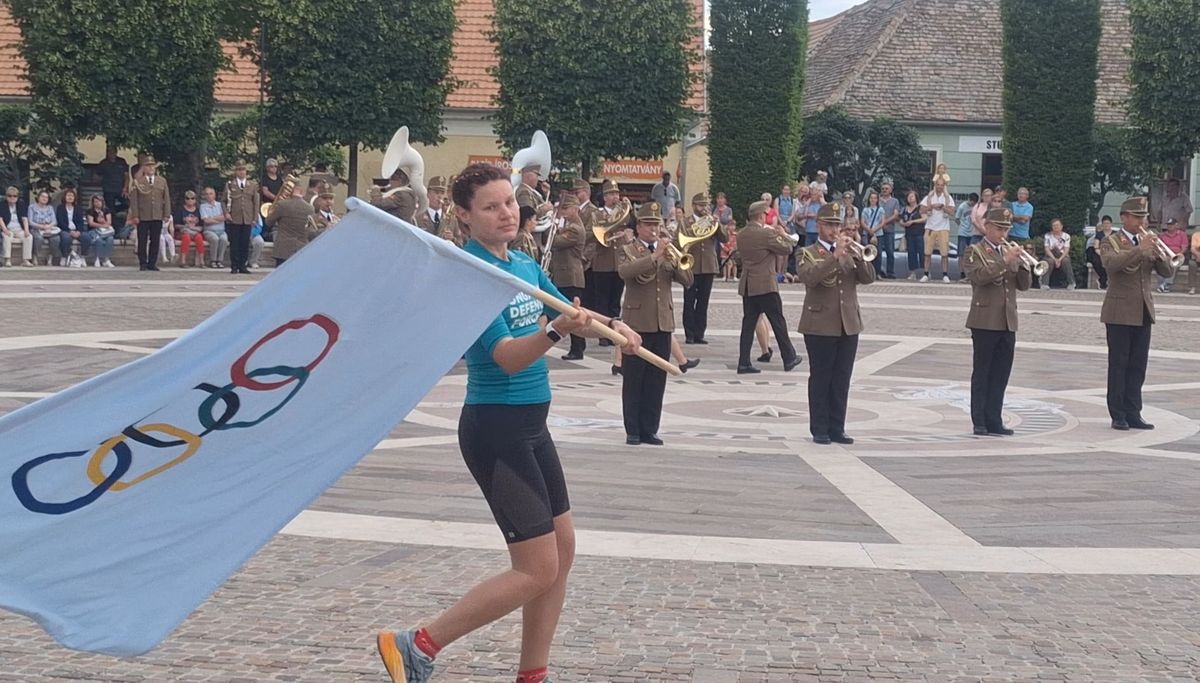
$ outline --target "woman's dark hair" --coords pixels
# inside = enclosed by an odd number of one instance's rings
[[[920,200],[918,193],[914,190],[909,189],[906,193],[906,203],[909,195],[913,196],[917,200],[918,204]]]
[[[490,164],[482,163],[476,163],[468,166],[458,175],[452,187],[452,198],[455,204],[469,210],[477,189],[497,180],[509,180],[508,175],[500,168]]]
[[[523,227],[527,221],[536,217],[537,212],[533,207],[525,206],[521,206],[520,209],[519,227]]]
[[[99,193],[94,193],[89,199],[89,208],[93,207],[98,198],[100,202],[100,210],[105,213],[107,209],[103,195]]]

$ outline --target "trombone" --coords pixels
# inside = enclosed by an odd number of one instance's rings
[[[1050,264],[1045,260],[1040,261],[1030,254],[1020,245],[1010,240],[1005,240],[1001,245],[1005,251],[1011,249],[1015,249],[1019,250],[1022,264],[1029,269],[1032,273],[1040,278],[1050,271]]]
[[[1162,242],[1158,235],[1155,232],[1148,230],[1144,225],[1140,227],[1140,237],[1153,239],[1155,243],[1157,258],[1171,264],[1172,268],[1177,269],[1183,265],[1186,259],[1186,254],[1176,254],[1169,246]]]

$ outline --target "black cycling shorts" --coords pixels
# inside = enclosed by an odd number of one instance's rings
[[[465,463],[478,484],[507,543],[522,542],[554,531],[553,519],[570,509],[565,479],[555,445],[546,425],[549,403],[530,405],[465,405],[461,413],[458,429],[459,444]]]

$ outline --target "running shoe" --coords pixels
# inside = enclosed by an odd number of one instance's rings
[[[377,635],[377,648],[384,665],[393,683],[428,683],[434,671],[434,661],[418,649],[414,641],[414,631],[408,631],[398,634],[391,631],[380,631]]]

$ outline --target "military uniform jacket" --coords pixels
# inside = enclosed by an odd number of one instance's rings
[[[583,256],[585,240],[583,225],[577,223],[566,223],[556,230],[551,246],[552,252],[549,274],[556,287],[572,287],[583,288],[585,284]]]
[[[672,281],[678,282],[686,288],[694,283],[692,272],[675,269],[668,259],[655,265],[652,254],[640,241],[636,240],[621,249],[618,255],[619,264],[618,269],[619,274],[626,284],[622,312],[624,322],[637,332],[672,332],[674,328],[674,316],[672,294]]]
[[[539,191],[523,183],[515,190],[515,196],[518,206],[527,206],[535,209],[545,202]]]
[[[519,251],[528,255],[537,263],[541,263],[541,248],[536,237],[532,234],[524,231],[519,231],[517,236],[509,245],[509,250]]]
[[[302,198],[292,197],[273,204],[270,213],[266,219],[266,224],[275,230],[273,253],[275,258],[289,258],[319,234],[312,206]]]
[[[716,275],[719,271],[719,261],[718,257],[719,245],[724,243],[728,239],[724,231],[719,227],[710,238],[703,241],[694,243],[689,250],[695,259],[695,263],[692,271],[694,275]],[[691,233],[691,229],[699,217],[693,214],[684,218],[685,234]]]
[[[803,334],[825,336],[856,335],[862,333],[863,327],[857,295],[857,286],[874,283],[876,274],[873,265],[856,258],[845,262],[826,250],[819,242],[802,250],[797,260],[797,276],[806,286],[806,294],[798,331]]]
[[[740,296],[756,296],[779,291],[776,279],[776,256],[785,256],[791,254],[794,246],[792,242],[773,229],[751,222],[737,232],[737,248],[742,260],[742,273],[738,288]]]
[[[398,189],[394,188],[382,191],[377,201],[373,201],[375,206],[409,223],[415,223],[415,214],[418,206],[416,192],[410,187],[404,186]]]
[[[990,243],[985,240],[970,247],[966,254],[965,272],[972,286],[972,301],[966,324],[967,328],[973,329],[1017,332],[1018,324],[1016,291],[1028,291],[1032,283],[1032,275],[1029,269],[1021,266],[1019,261],[1011,267]]]
[[[590,202],[580,207],[580,218],[584,232],[583,262],[584,270],[591,270],[595,256],[600,247],[599,243],[596,239],[592,229],[595,223],[596,212],[600,210]]]
[[[226,189],[225,203],[230,223],[236,225],[252,225],[257,221],[261,204],[261,195],[257,181],[246,178],[244,189],[239,187],[238,180],[235,178],[227,182]]]
[[[1108,324],[1143,326],[1143,306],[1148,311],[1151,323],[1155,321],[1155,310],[1152,293],[1152,274],[1156,272],[1163,277],[1170,277],[1173,270],[1170,264],[1157,258],[1153,250],[1148,256],[1135,245],[1122,230],[1116,230],[1100,243],[1098,249],[1104,268],[1108,273],[1109,281],[1101,312],[1101,322]]]
[[[589,238],[595,245],[591,260],[591,268],[593,272],[613,273],[618,271],[618,251],[623,248],[618,245],[606,247],[601,246],[592,232]],[[610,214],[607,208],[597,207],[593,213],[593,226],[598,222],[606,222]]]
[[[449,217],[446,211],[440,209],[441,215],[439,224],[435,225],[427,210],[422,212],[416,216],[416,220],[415,224],[423,230],[436,236],[442,236],[448,227],[447,220]]]
[[[171,208],[167,180],[160,174],[156,174],[152,186],[144,176],[132,182],[129,194],[129,204],[128,215],[130,219],[149,221],[167,221],[171,214]]]
[[[336,220],[333,220],[328,219],[322,211],[314,209],[315,213],[314,217],[318,231],[319,232],[323,232],[332,226],[336,224]],[[334,217],[336,219],[336,215],[330,212]]]

